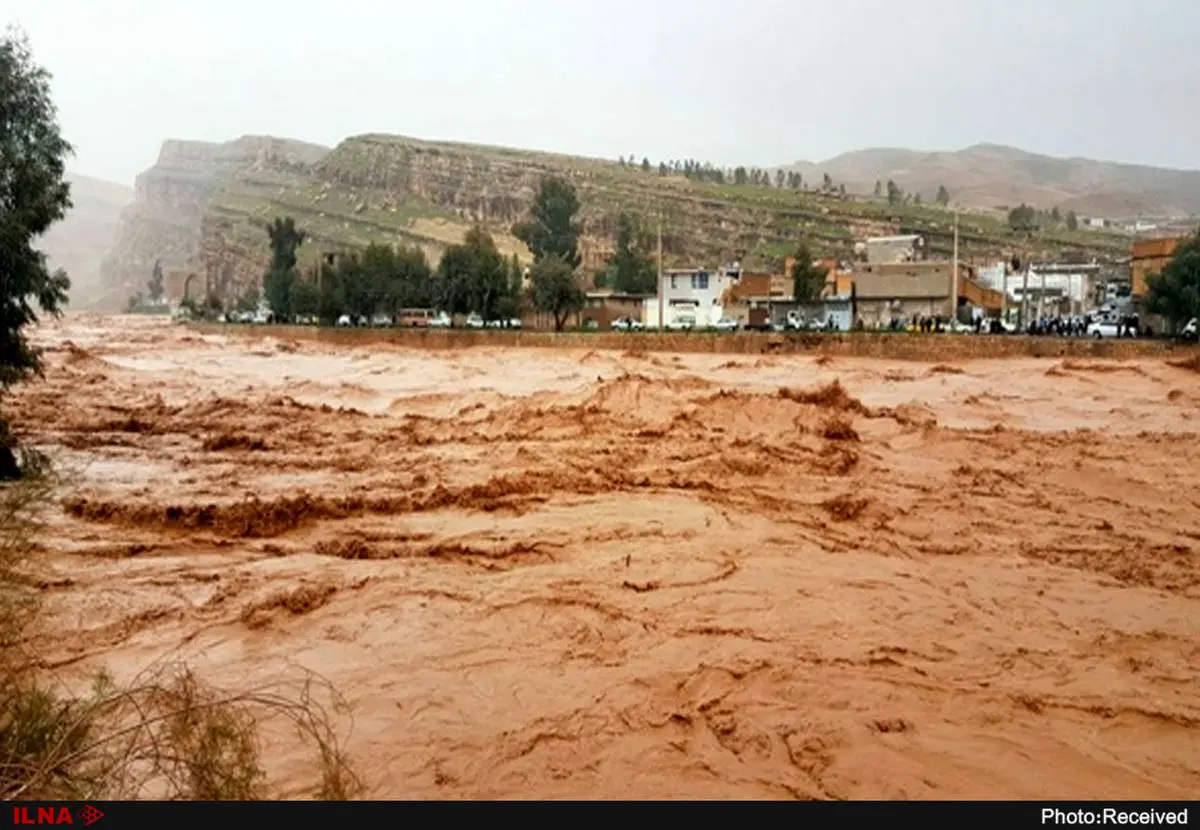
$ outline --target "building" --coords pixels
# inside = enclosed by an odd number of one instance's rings
[[[866,262],[873,265],[878,264],[883,265],[919,261],[925,259],[925,240],[920,235],[904,235],[900,236],[875,237],[869,238],[865,241]]]
[[[952,303],[951,263],[943,261],[914,262],[859,265],[854,272],[855,315],[868,328],[886,328],[894,320],[909,322],[919,317],[950,319]],[[958,315],[961,319],[969,308],[971,316],[999,316],[1006,306],[1003,293],[986,287],[971,276],[974,272],[970,266],[959,265]]]
[[[1053,263],[1031,263],[1025,272],[1010,274],[1006,279],[1006,293],[1011,302],[1020,303],[1026,294],[1035,305],[1029,311],[1031,318],[1064,315],[1071,316],[1085,314],[1091,309],[1095,295],[1095,288],[1102,268],[1099,264]]]
[[[1132,295],[1139,299],[1145,296],[1147,292],[1146,278],[1150,275],[1160,273],[1171,260],[1176,249],[1187,241],[1187,237],[1169,237],[1165,238],[1135,241],[1132,245],[1130,265]]]
[[[736,264],[717,269],[675,269],[664,271],[661,278],[660,293],[662,300],[661,325],[685,324],[696,327],[704,327],[716,323],[724,314],[724,303],[734,285],[741,281],[741,268]],[[643,318],[647,327],[658,327],[660,319],[659,297],[648,297],[643,302]]]
[[[642,319],[647,296],[639,294],[629,294],[606,290],[587,291],[584,307],[574,315],[574,325],[580,327],[594,325],[599,328],[609,328],[614,321],[623,317],[629,317],[640,322],[649,322]]]

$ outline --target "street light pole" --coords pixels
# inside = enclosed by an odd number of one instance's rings
[[[662,215],[660,210],[658,217],[657,242],[658,276],[657,275],[658,313],[658,330],[662,331],[664,322],[664,312],[663,305],[664,301],[663,280],[663,257],[662,234]]]
[[[954,221],[953,256],[951,283],[951,309],[952,313],[951,324],[951,332],[955,329],[958,319],[959,273],[959,257],[958,248],[959,244],[958,211],[955,208]]]

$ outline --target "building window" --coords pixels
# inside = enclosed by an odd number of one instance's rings
[[[672,275],[670,278],[670,286],[673,291],[677,288],[676,276]]]
[[[709,274],[702,272],[692,275],[692,288],[696,290],[707,290],[709,285]]]

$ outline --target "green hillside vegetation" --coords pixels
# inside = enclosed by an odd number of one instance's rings
[[[624,212],[651,226],[661,215],[666,265],[712,265],[739,257],[748,268],[778,270],[801,238],[809,241],[816,255],[851,257],[854,243],[867,236],[915,232],[926,236],[932,254],[949,256],[952,243],[952,214],[938,204],[920,204],[908,197],[898,200],[847,196],[836,182],[806,183],[769,176],[763,171],[718,171],[695,162],[653,161],[646,165],[468,144],[423,141],[396,136],[366,135],[345,140],[313,164],[282,169],[259,165],[234,174],[214,195],[205,214],[216,238],[205,256],[227,255],[230,249],[254,260],[252,271],[260,273],[270,259],[264,230],[275,215],[292,216],[312,242],[301,251],[301,265],[312,265],[324,250],[364,249],[368,244],[416,245],[434,260],[449,246],[461,242],[473,224],[480,223],[491,233],[501,254],[530,262],[532,255],[511,233],[511,227],[528,209],[542,174],[558,174],[572,182],[580,193],[585,268],[595,268],[613,248],[617,217]],[[960,253],[966,258],[1057,257],[1087,260],[1127,255],[1129,237],[1103,231],[1068,229],[1066,221],[1031,229],[1012,227],[1004,218],[965,212],[960,219]]]

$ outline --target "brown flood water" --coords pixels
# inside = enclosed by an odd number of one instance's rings
[[[72,317],[36,332],[49,351],[46,380],[20,389],[7,406],[24,438],[45,448],[75,476],[39,554],[49,585],[36,647],[60,673],[77,676],[105,665],[121,677],[162,659],[185,659],[222,686],[257,685],[301,666],[329,678],[354,706],[350,752],[376,798],[1187,798],[1200,790],[1200,373],[1156,359],[1128,363],[1014,359],[939,365],[806,356],[750,357],[485,349],[429,352],[195,333],[156,319]],[[303,795],[313,776],[284,735],[268,740],[268,759],[288,795]]]

